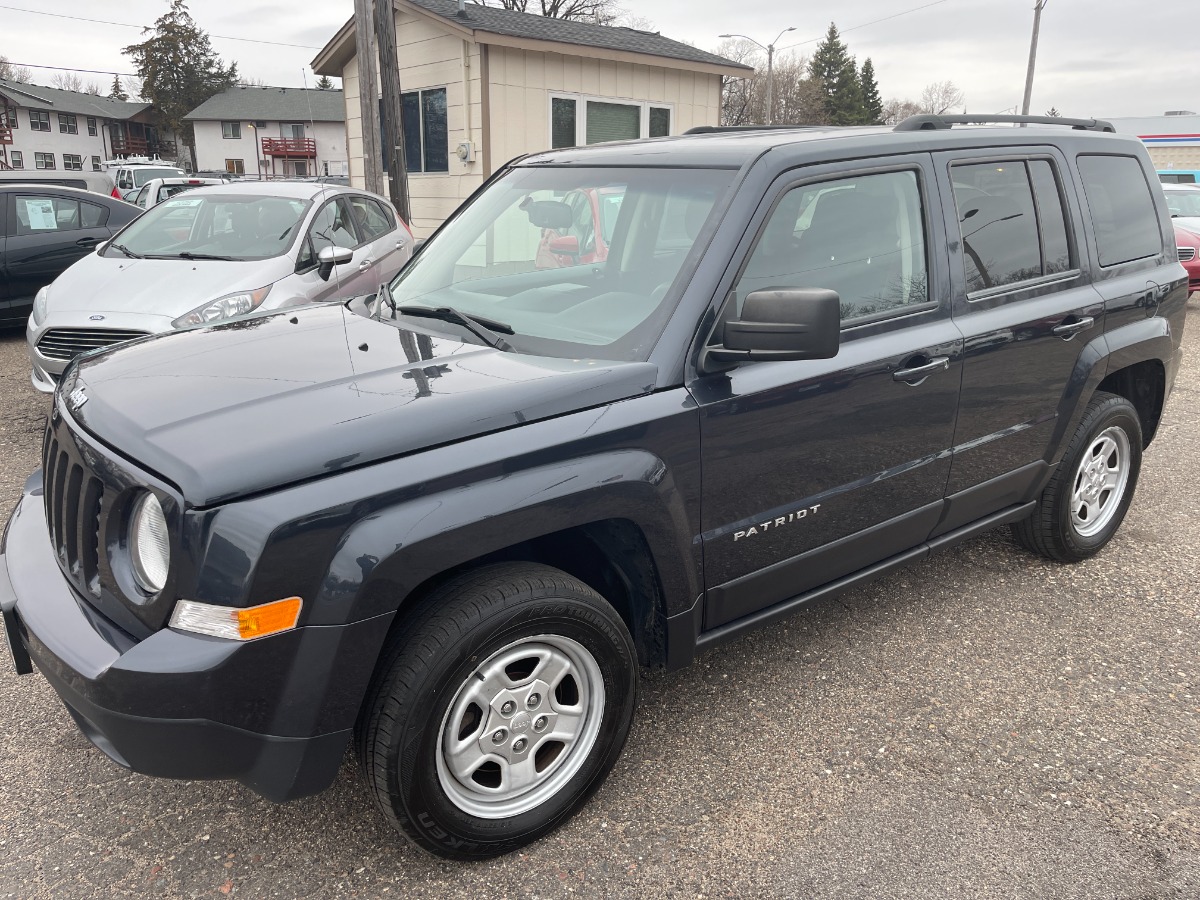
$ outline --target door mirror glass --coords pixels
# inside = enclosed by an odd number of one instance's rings
[[[824,289],[776,288],[755,290],[746,296],[738,317],[727,321],[723,329],[722,346],[706,349],[707,358],[720,362],[828,359],[837,356],[840,343],[840,298],[836,291]]]

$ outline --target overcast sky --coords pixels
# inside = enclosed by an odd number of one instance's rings
[[[1034,0],[861,0],[841,4],[766,2],[736,3],[729,0],[617,0],[667,36],[713,50],[722,32],[742,32],[765,44],[787,25],[797,28],[777,44],[802,43],[794,52],[810,52],[827,27],[831,11],[849,49],[860,60],[872,57],[883,98],[918,98],[924,84],[949,79],[962,89],[970,112],[999,112],[1021,104]],[[1196,8],[1195,0],[1161,0],[1142,4],[1132,0],[1049,0],[1043,16],[1031,112],[1042,113],[1053,106],[1067,116],[1155,116],[1169,109],[1200,110],[1200,55],[1190,23]],[[241,74],[275,85],[298,86],[314,54],[352,14],[353,0],[289,3],[254,0],[192,0],[192,13],[225,61],[237,61]],[[131,0],[102,4],[89,0],[0,0],[0,53],[16,63],[131,72],[130,62],[119,49],[139,39],[138,29],[22,12],[16,9],[51,9],[57,14],[126,23],[150,23],[167,8],[165,0]],[[48,84],[53,71],[34,68],[33,81]],[[288,47],[226,39],[241,38],[309,46]],[[112,75],[83,76],[109,87]],[[927,4],[931,5],[881,22],[865,24]]]

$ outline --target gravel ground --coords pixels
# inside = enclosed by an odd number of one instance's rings
[[[931,897],[1200,897],[1200,686],[1196,646],[1200,631],[1200,482],[1186,475],[1200,445],[1200,304],[1192,300],[1188,316],[1188,356],[1155,443],[1147,453],[1137,497],[1121,532],[1100,556],[1072,568],[1054,565],[1019,551],[1004,532],[993,533],[833,601],[810,606],[782,625],[706,654],[688,671],[646,677],[637,722],[622,760],[591,803],[563,829],[520,853],[482,864],[448,864],[421,854],[383,825],[349,759],[333,789],[320,796],[277,807],[235,784],[161,781],[128,774],[89,746],[41,676],[17,678],[6,660],[0,671],[0,897],[76,898],[305,897]],[[30,388],[22,334],[0,336],[0,521],[37,463],[46,401]]]

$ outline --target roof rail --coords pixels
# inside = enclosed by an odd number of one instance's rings
[[[685,135],[734,132],[745,132],[779,130],[825,130],[835,126],[803,125],[774,124],[770,125],[705,126],[698,126],[691,128],[684,132]]]
[[[909,116],[893,127],[895,131],[938,130],[946,130],[955,125],[1002,123],[1052,125],[1068,126],[1076,130],[1082,130],[1102,132],[1115,132],[1113,125],[1109,121],[1094,119],[1079,119],[1059,117],[996,114],[980,114],[978,115],[919,115]]]

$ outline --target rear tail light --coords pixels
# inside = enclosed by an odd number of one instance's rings
[[[111,197],[118,199],[122,199],[118,189],[114,185],[114,187],[111,193]]]

